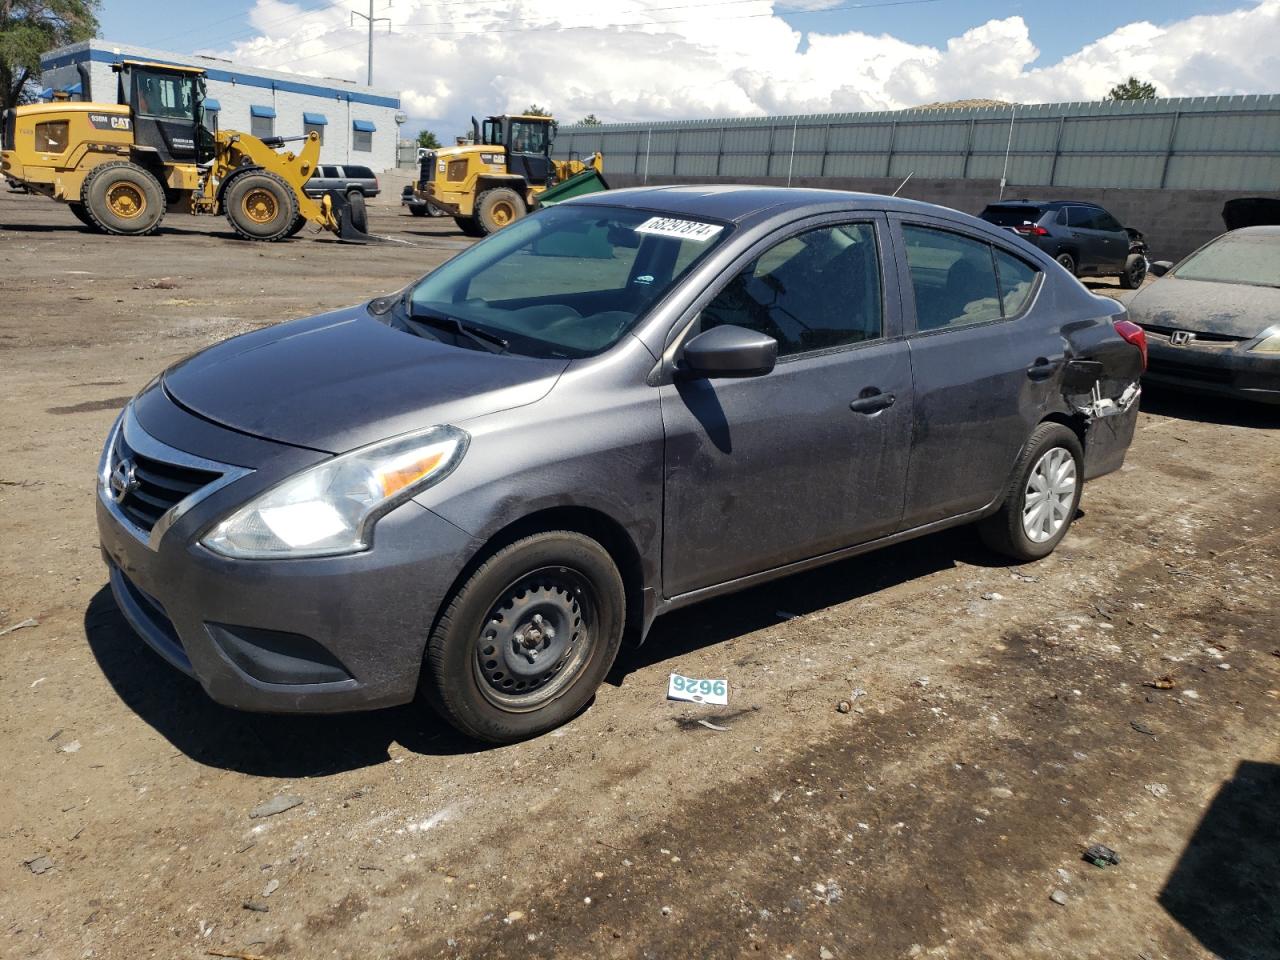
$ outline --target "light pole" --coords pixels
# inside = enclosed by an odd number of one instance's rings
[[[389,17],[374,17],[374,0],[369,0],[369,11],[367,15],[358,11],[351,11],[353,25],[354,17],[359,16],[368,22],[367,86],[373,85],[373,44],[374,26],[376,22],[388,22],[388,33],[391,33],[391,21]]]

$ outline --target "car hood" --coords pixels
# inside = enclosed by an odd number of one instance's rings
[[[168,369],[163,376],[163,387],[173,400],[201,417],[253,436],[337,454],[391,436],[440,423],[457,423],[537,401],[547,394],[569,361],[493,354],[420,337],[386,326],[360,307],[273,326],[216,345]]]
[[[1168,275],[1141,290],[1129,303],[1130,317],[1136,322],[1203,333],[1212,333],[1252,339],[1271,325],[1280,323],[1280,289],[1272,287],[1193,280],[1182,280]]]

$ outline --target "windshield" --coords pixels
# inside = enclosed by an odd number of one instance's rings
[[[591,205],[567,204],[546,209],[523,219],[447,262],[412,288],[404,300],[411,314],[460,323],[505,342],[508,351],[532,356],[574,358],[596,355],[614,345],[704,256],[730,232],[726,225],[659,215],[647,211]]]
[[[1225,282],[1280,287],[1280,236],[1226,234],[1191,256],[1174,271],[1173,275],[1180,279]]]

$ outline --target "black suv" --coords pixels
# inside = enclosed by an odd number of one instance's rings
[[[1063,267],[1077,277],[1119,276],[1123,288],[1136,289],[1142,285],[1148,270],[1147,249],[1141,232],[1124,226],[1103,208],[1094,204],[1074,201],[1036,201],[1024,199],[990,204],[980,215],[981,219],[1011,231],[1055,258]]]

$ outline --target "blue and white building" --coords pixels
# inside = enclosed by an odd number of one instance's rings
[[[117,102],[117,78],[111,66],[123,60],[143,60],[205,69],[207,76],[207,110],[217,110],[220,129],[245,131],[258,136],[300,136],[316,129],[322,136],[321,162],[331,164],[360,164],[380,172],[396,167],[399,126],[408,118],[401,110],[400,94],[332,78],[318,78],[239,65],[224,59],[156,50],[96,39],[56,49],[42,56],[42,85],[47,98],[58,92],[68,92],[73,99],[112,103]]]

